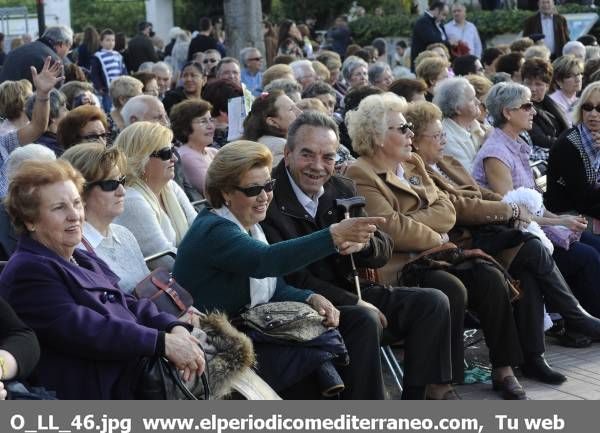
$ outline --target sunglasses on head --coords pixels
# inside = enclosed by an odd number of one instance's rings
[[[164,161],[167,161],[171,159],[174,153],[174,151],[173,147],[165,147],[150,154],[150,157],[158,158]]]
[[[583,103],[581,107],[583,111],[590,112],[593,110],[594,110],[599,113],[600,113],[600,104],[594,106],[593,104],[589,103]]]
[[[118,179],[101,180],[87,183],[85,185],[85,190],[89,190],[96,186],[100,186],[102,191],[109,192],[115,191],[120,185],[125,185],[126,180],[126,176],[123,176]]]
[[[259,195],[262,191],[264,189],[266,193],[273,191],[275,183],[276,183],[276,179],[271,179],[263,185],[250,186],[245,188],[239,187],[235,187],[235,189],[241,192],[248,197],[254,197]]]

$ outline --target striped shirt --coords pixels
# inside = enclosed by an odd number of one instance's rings
[[[95,53],[95,55],[100,61],[106,80],[108,86],[117,78],[124,74],[125,69],[122,58],[121,54],[115,51],[108,51],[103,49]]]

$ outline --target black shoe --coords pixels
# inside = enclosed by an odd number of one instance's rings
[[[507,376],[502,380],[497,380],[493,378],[492,379],[493,390],[501,392],[503,399],[508,400],[527,400],[526,392],[518,381],[515,376]]]
[[[530,359],[525,363],[521,367],[523,374],[527,377],[533,378],[541,382],[551,384],[561,384],[567,380],[566,376],[551,368],[542,356],[538,356]]]

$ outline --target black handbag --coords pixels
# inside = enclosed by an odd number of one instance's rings
[[[146,400],[196,400],[200,399],[185,385],[174,365],[168,360],[161,356],[155,356],[151,357],[144,357],[140,362],[138,373],[139,375],[134,392],[135,399]],[[210,390],[205,369],[200,378],[203,388],[203,400],[210,400]]]

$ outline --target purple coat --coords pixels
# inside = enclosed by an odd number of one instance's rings
[[[146,300],[139,300],[118,290],[118,278],[101,259],[85,251],[76,249],[73,255],[79,266],[65,260],[49,249],[26,235],[22,235],[17,248],[0,276],[0,296],[4,297],[23,321],[35,331],[41,343],[41,358],[33,378],[48,389],[56,391],[59,399],[132,399],[131,378],[140,357],[151,356],[155,353],[159,331],[165,331],[178,323],[176,317],[158,312],[154,304]]]

